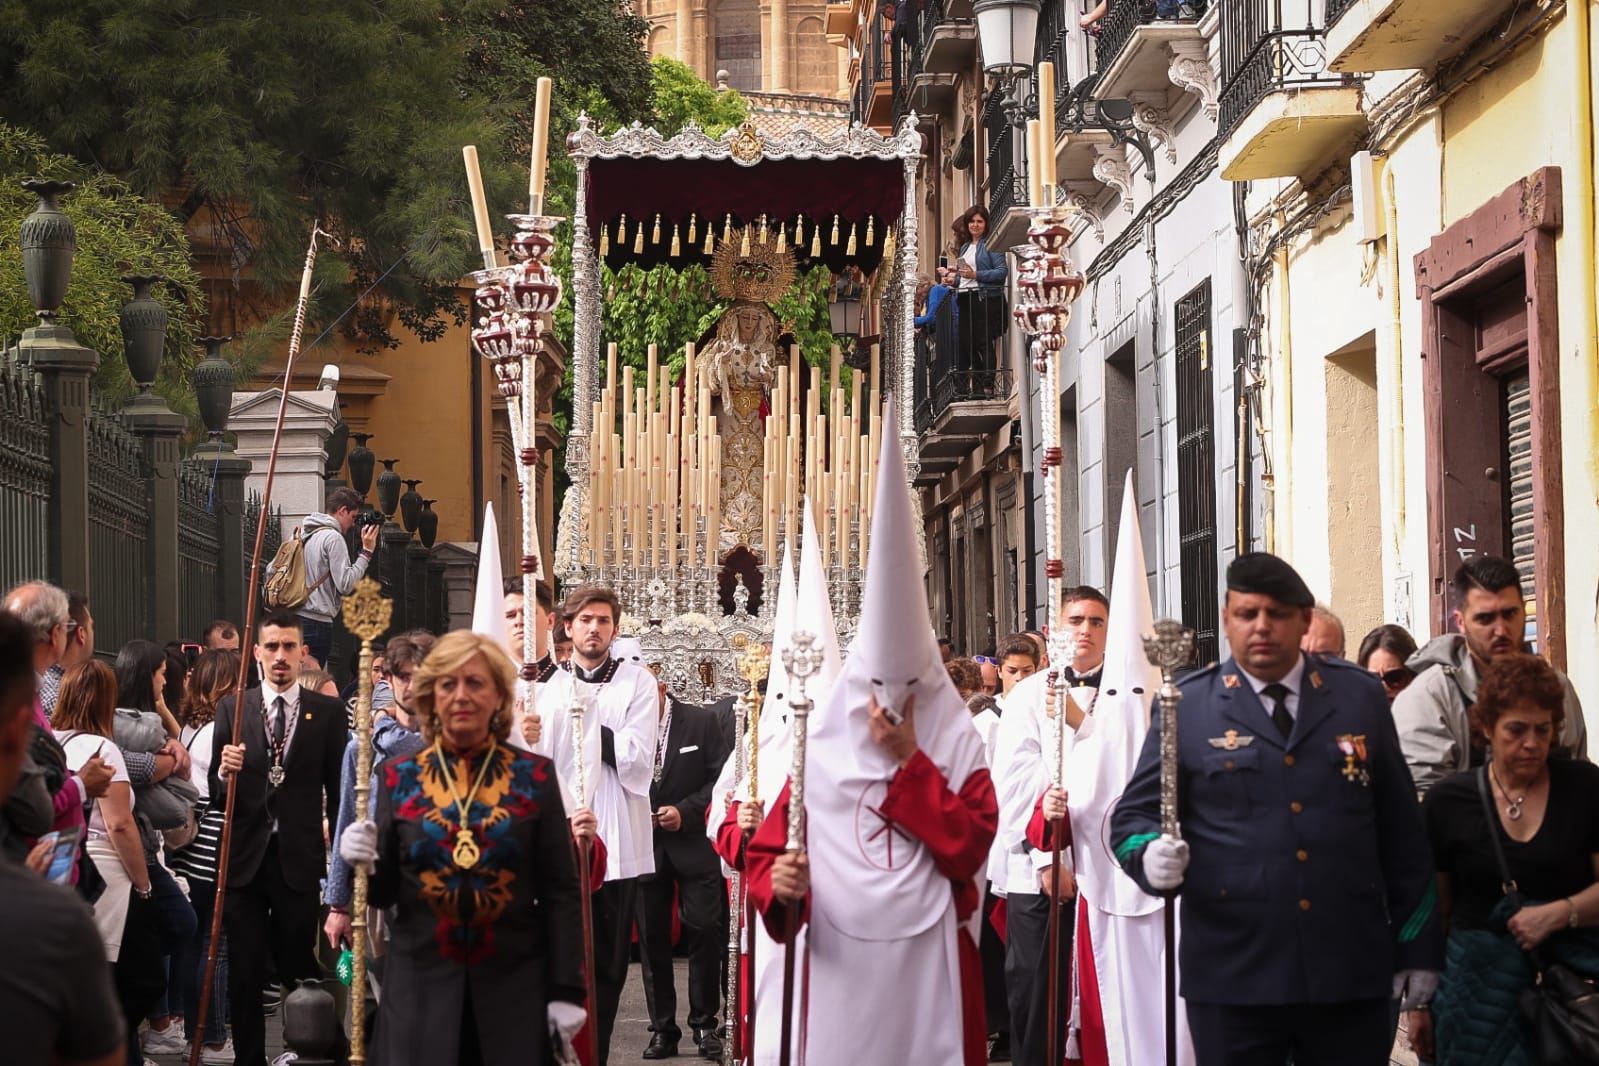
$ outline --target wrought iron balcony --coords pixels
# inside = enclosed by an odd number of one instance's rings
[[[1219,132],[1224,135],[1231,132],[1256,104],[1272,93],[1306,87],[1330,87],[1342,84],[1341,77],[1326,70],[1325,40],[1319,30],[1280,30],[1262,35],[1223,89],[1220,98]]]
[[[1358,0],[1326,0],[1325,7],[1325,23],[1330,27],[1341,17],[1344,12],[1355,4]]]
[[[1238,60],[1227,64],[1228,77],[1220,93],[1219,133],[1223,140],[1220,155],[1222,177],[1231,181],[1310,176],[1345,147],[1351,147],[1366,128],[1359,81],[1327,70],[1324,36],[1319,30],[1276,30],[1247,36],[1247,27],[1224,27],[1224,32],[1240,35],[1224,42],[1224,58]]]
[[[956,312],[957,295],[950,294],[931,323],[918,330],[915,343],[914,420],[920,440],[923,480],[934,480],[955,467],[982,444],[985,436],[1010,421],[1010,401],[1014,375],[1004,364],[1009,321],[983,322],[984,313],[1004,315],[1002,302],[974,299],[963,303],[961,313]]]
[[[957,76],[968,67],[976,51],[976,25],[969,17],[957,18],[950,13],[957,0],[926,0],[920,9],[904,16],[912,21],[902,30],[896,25],[893,62],[898,74],[894,92],[894,117],[896,126],[901,117],[913,110],[925,115],[949,102],[953,98]]]
[[[1110,4],[1107,13],[1102,20],[1100,33],[1095,45],[1097,69],[1104,72],[1114,65],[1139,28],[1156,24],[1196,24],[1204,14],[1208,5],[1206,0],[1191,0],[1181,3],[1176,0],[1122,0]]]

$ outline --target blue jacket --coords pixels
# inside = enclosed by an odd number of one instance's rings
[[[983,240],[979,239],[977,243],[976,258],[976,278],[982,291],[996,293],[1001,291],[1005,284],[1007,273],[1007,266],[1004,254],[990,251]],[[960,250],[960,257],[964,258],[971,242],[967,242]]]
[[[332,835],[331,856],[327,878],[324,884],[323,903],[333,906],[349,907],[352,896],[352,870],[339,853],[338,843],[344,829],[357,818],[354,792],[358,748],[356,739],[352,737],[347,744],[343,757],[338,817]],[[372,740],[372,788],[376,789],[378,765],[386,759],[415,754],[427,746],[422,736],[407,729],[389,714],[376,717]]]
[[[1181,834],[1190,847],[1190,863],[1182,884],[1180,960],[1184,996],[1191,1001],[1238,1005],[1321,1004],[1390,997],[1392,976],[1401,969],[1442,969],[1443,937],[1430,850],[1413,784],[1382,689],[1373,676],[1342,659],[1309,656],[1306,663],[1293,731],[1285,744],[1253,687],[1232,661],[1195,672],[1179,683],[1183,698],[1177,711],[1178,807]],[[1156,715],[1132,779],[1111,820],[1116,853],[1129,875],[1154,895],[1141,867],[1145,846],[1159,834],[1160,718]]]
[[[923,328],[933,323],[938,310],[941,304],[953,291],[950,287],[936,283],[929,290],[926,313],[915,317],[913,321],[915,328]],[[959,314],[958,307],[952,307],[957,321]]]

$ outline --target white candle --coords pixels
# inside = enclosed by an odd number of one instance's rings
[[[552,79],[546,76],[537,79],[530,172],[530,212],[537,214],[542,214],[547,172],[547,149],[552,83]]]
[[[494,245],[489,213],[481,175],[477,150],[474,145],[463,146],[463,153],[479,246],[486,266],[492,265]]]

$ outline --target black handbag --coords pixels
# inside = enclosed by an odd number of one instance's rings
[[[1546,961],[1536,948],[1527,952],[1537,974],[1535,986],[1522,993],[1521,1008],[1539,1062],[1547,1066],[1599,1066],[1599,991],[1592,982],[1564,964]],[[1511,875],[1499,837],[1500,828],[1489,790],[1488,771],[1486,765],[1478,770],[1478,785],[1503,890],[1514,910],[1520,910],[1522,901],[1517,884]]]

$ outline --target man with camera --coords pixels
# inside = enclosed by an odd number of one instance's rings
[[[351,488],[341,487],[328,492],[325,513],[310,514],[302,525],[305,577],[310,598],[295,610],[302,623],[304,650],[321,667],[326,668],[333,641],[334,621],[340,610],[342,596],[350,594],[366,572],[376,546],[382,520],[363,524],[360,532],[361,550],[353,561],[343,535],[358,522],[363,506],[363,498]]]

